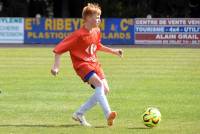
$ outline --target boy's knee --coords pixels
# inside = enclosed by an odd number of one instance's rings
[[[95,86],[95,88],[98,87],[103,87],[103,83],[102,80],[101,80],[98,78],[97,77],[94,81],[93,86]]]
[[[103,82],[100,80],[98,80],[95,87],[104,87]]]
[[[96,80],[91,83],[88,82],[89,85],[90,83],[90,86],[94,89],[98,87],[101,87],[99,88],[103,87],[104,89],[104,85],[102,81],[100,80]]]

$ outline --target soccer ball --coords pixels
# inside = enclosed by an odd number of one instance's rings
[[[151,128],[156,126],[160,123],[161,119],[161,115],[160,111],[156,108],[152,107],[151,107],[147,108],[147,109],[142,116],[144,125]]]

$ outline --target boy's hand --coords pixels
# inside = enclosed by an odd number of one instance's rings
[[[122,49],[115,49],[115,51],[116,55],[117,55],[122,58],[123,57],[123,53]]]
[[[51,70],[51,74],[55,76],[58,75],[60,63],[60,56],[62,55],[56,54],[55,55],[55,60]]]
[[[59,69],[57,68],[52,68],[51,70],[51,74],[55,76],[58,75]]]

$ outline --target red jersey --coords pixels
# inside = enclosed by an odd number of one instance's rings
[[[103,45],[101,44],[100,29],[98,28],[94,28],[90,31],[83,27],[78,30],[75,31],[64,39],[54,48],[53,52],[59,54],[69,51],[73,65],[74,69],[76,70],[81,67],[88,64],[94,66],[98,65],[98,59],[97,61],[96,51]]]

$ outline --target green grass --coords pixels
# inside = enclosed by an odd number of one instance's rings
[[[110,86],[111,92],[108,97],[112,109],[117,111],[119,115],[113,127],[111,128],[106,127],[106,121],[101,110],[99,105],[87,112],[86,116],[88,120],[95,128],[85,128],[80,126],[75,122],[71,118],[72,113],[91,95],[93,91],[88,85],[83,83],[75,74],[68,55],[63,55],[62,60],[61,70],[58,77],[53,77],[49,74],[53,59],[52,48],[0,48],[0,88],[1,92],[0,97],[0,134],[71,134],[87,134],[92,133],[103,134],[128,134],[132,133],[137,134],[196,134],[200,132],[200,105],[200,49],[151,49],[134,48],[132,49],[124,49],[124,58],[122,59],[106,54],[100,53],[98,54],[108,80]],[[141,115],[147,106],[155,106],[160,108],[162,115],[162,121],[158,127],[151,129],[146,129],[141,121]]]

